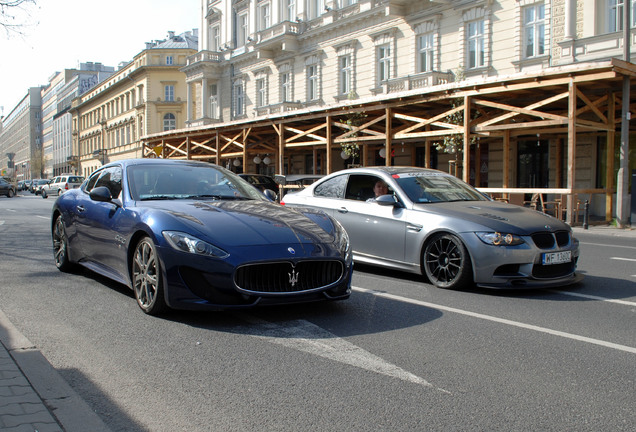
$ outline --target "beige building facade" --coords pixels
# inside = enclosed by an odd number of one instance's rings
[[[488,189],[552,189],[573,202],[589,200],[593,213],[610,218],[614,211],[615,169],[621,118],[622,78],[634,76],[634,65],[613,60],[623,58],[623,1],[597,0],[412,1],[392,0],[301,1],[296,0],[202,0],[201,51],[189,58],[184,69],[188,91],[186,130],[145,136],[146,154],[161,147],[163,157],[200,158],[244,171],[289,174],[313,172],[324,174],[353,165],[391,164],[428,166],[453,171],[474,185]],[[355,157],[341,152],[352,145],[359,148]],[[628,40],[633,48],[635,34],[632,29]],[[264,155],[273,161],[266,167],[262,162]],[[632,150],[631,165],[636,168]]]
[[[178,35],[169,31],[167,38],[146,44],[146,49],[142,51],[130,62],[121,66],[113,75],[79,97],[73,100],[70,112],[72,114],[73,154],[77,156],[77,173],[86,176],[107,162],[142,156],[141,136],[185,127],[187,90],[185,83],[185,75],[180,69],[185,66],[188,57],[196,54],[198,47],[198,30]]]

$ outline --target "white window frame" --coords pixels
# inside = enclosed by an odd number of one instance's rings
[[[216,119],[220,119],[219,113],[218,90],[218,84],[211,84],[209,87],[209,112],[210,118]]]
[[[478,69],[486,66],[486,38],[485,29],[486,25],[484,19],[472,20],[466,24],[466,59],[467,69]],[[471,53],[475,53],[473,58]]]
[[[174,65],[174,57],[172,55],[168,55],[167,57],[166,55],[166,65]]]
[[[353,71],[353,63],[352,65],[353,55],[351,54],[345,54],[338,57],[338,66],[339,70],[338,77],[338,90],[339,95],[345,96],[353,91],[352,83]]]
[[[307,72],[307,101],[314,101],[319,99],[319,87],[318,83],[319,73],[319,68],[317,63],[311,63],[313,64],[308,64],[306,68]]]
[[[176,128],[176,116],[172,113],[166,113],[163,117],[163,131],[175,130]]]
[[[307,0],[307,9],[308,19],[310,20],[318,18],[323,14],[325,7],[325,0]]]
[[[168,102],[174,102],[175,98],[175,89],[174,85],[170,84],[168,84],[164,86],[164,93],[165,101]]]
[[[296,0],[282,0],[281,7],[281,14],[283,20],[291,21],[295,21],[297,17],[296,4]]]
[[[245,102],[244,83],[242,79],[237,79],[239,80],[234,81],[232,90],[233,102],[233,117],[239,117],[245,115]]]
[[[221,47],[220,32],[220,26],[221,25],[217,24],[210,27],[210,51],[218,52],[219,51]]]
[[[623,22],[624,0],[607,0],[607,28],[609,33],[621,31],[623,30]],[[636,24],[636,14],[635,10],[636,4],[636,0],[631,0],[631,27],[634,27]]]
[[[392,73],[391,69],[392,65],[392,53],[391,44],[387,43],[387,44],[378,45],[376,48],[376,56],[377,60],[376,62],[378,83],[384,83],[392,78]]]
[[[256,82],[256,107],[263,107],[267,105],[267,80],[265,76],[260,76],[262,77],[257,77]]]
[[[430,72],[434,70],[435,53],[434,38],[434,32],[430,32],[418,35],[418,73]]]
[[[292,75],[291,70],[282,70],[280,74],[280,83],[281,87],[280,96],[281,102],[293,102],[293,88]]]
[[[269,2],[265,2],[258,5],[258,31],[262,31],[271,27],[271,5]]]
[[[237,47],[244,46],[247,42],[249,27],[248,13],[245,11],[238,14],[237,25]]]
[[[545,3],[537,3],[522,8],[523,26],[523,58],[531,58],[545,55],[546,32],[545,21]]]

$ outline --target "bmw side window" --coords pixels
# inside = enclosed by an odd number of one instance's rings
[[[341,175],[323,182],[317,186],[314,190],[314,195],[317,196],[329,198],[343,198],[345,189],[347,183],[348,175]]]
[[[350,175],[348,183],[345,198],[354,200],[365,201],[375,197],[374,186],[377,181],[381,180],[379,177],[367,175]]]

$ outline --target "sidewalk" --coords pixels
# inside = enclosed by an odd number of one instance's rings
[[[31,342],[14,327],[1,309],[0,311],[0,431],[7,432],[106,432],[110,431],[97,414],[93,412],[83,399],[75,392]]]

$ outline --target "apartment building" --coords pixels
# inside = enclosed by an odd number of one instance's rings
[[[0,168],[6,175],[19,180],[38,178],[42,176],[44,169],[42,161],[42,100],[40,87],[34,87],[27,90],[26,94],[7,116],[0,119],[2,123],[0,130]]]
[[[167,38],[146,43],[146,48],[134,57],[132,61],[121,65],[115,73],[95,87],[73,100],[70,110],[73,124],[73,155],[77,156],[78,174],[86,176],[106,162],[142,156],[141,136],[185,127],[187,92],[184,73],[180,69],[186,65],[187,58],[197,53],[198,45],[198,30],[179,34],[168,32]]]
[[[392,164],[424,165],[455,172],[469,182],[485,188],[550,188],[567,191],[570,199],[590,199],[592,212],[609,215],[612,211],[621,113],[622,78],[634,74],[634,65],[623,57],[623,2],[619,0],[458,0],[454,1],[352,0],[202,0],[201,51],[188,59],[184,70],[188,87],[187,130],[146,136],[146,154],[160,146],[164,156],[208,159],[241,170],[288,174],[306,172],[328,173],[351,165]],[[270,167],[262,164],[264,154],[274,162]],[[633,49],[635,32],[631,30],[629,40]],[[633,151],[630,168],[636,168]]]

